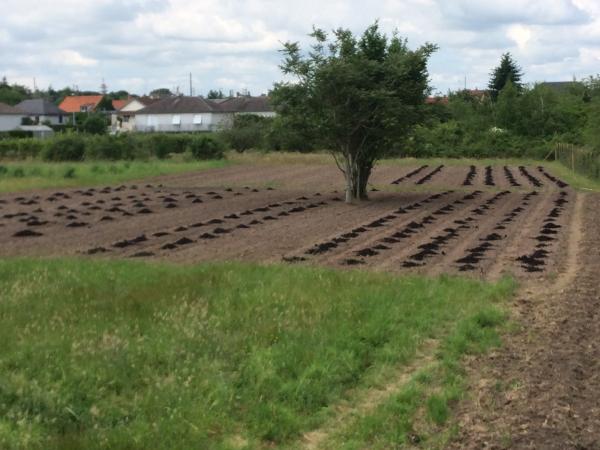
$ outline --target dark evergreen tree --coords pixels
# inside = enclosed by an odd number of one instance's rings
[[[488,86],[493,100],[497,100],[499,94],[508,82],[510,80],[517,91],[521,91],[523,87],[521,81],[523,74],[522,70],[513,58],[511,54],[507,52],[502,55],[500,63],[492,72]]]

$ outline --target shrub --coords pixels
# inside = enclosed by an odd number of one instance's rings
[[[86,141],[82,136],[75,134],[56,137],[48,141],[43,153],[43,159],[50,161],[81,161],[84,157],[86,145]]]
[[[67,179],[71,179],[76,177],[76,169],[72,167],[67,167],[63,175],[64,178]]]
[[[171,135],[163,134],[152,134],[148,140],[148,144],[150,149],[151,154],[155,156],[160,159],[166,159],[170,153],[174,152],[173,144],[174,140]]]
[[[86,139],[86,146],[85,155],[86,159],[106,159],[110,160],[129,159],[133,159],[135,156],[135,142],[126,136],[98,136]]]
[[[15,129],[16,130],[12,130],[0,132],[0,139],[20,139],[29,138],[33,137],[33,133],[34,132],[25,130]]]
[[[23,168],[21,167],[15,167],[13,171],[12,176],[17,178],[21,178],[25,176],[25,172]]]
[[[24,139],[20,138],[18,139],[4,139],[0,140],[0,158],[13,158],[17,159],[32,158],[39,156],[45,144],[40,140],[32,138]]]
[[[205,160],[212,159],[222,159],[224,156],[224,145],[222,141],[216,138],[206,135],[199,135],[197,136],[193,136],[187,145],[187,149],[195,159]]]
[[[255,115],[237,115],[234,119],[232,128],[223,131],[222,133],[228,145],[233,149],[239,152],[251,149],[266,149],[266,143],[265,139],[273,119],[270,119]]]
[[[101,114],[89,114],[83,121],[81,128],[82,131],[89,134],[95,134],[99,135],[107,133],[107,120],[105,116]]]

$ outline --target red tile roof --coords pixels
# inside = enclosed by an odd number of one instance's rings
[[[69,113],[85,111],[85,110],[92,111],[94,110],[103,97],[102,95],[84,95],[82,96],[68,96],[60,103],[59,108]]]
[[[425,98],[425,103],[428,104],[438,104],[436,103],[444,104],[448,104],[448,100],[449,101],[447,96],[439,97],[430,97],[432,96]]]
[[[117,100],[112,100],[112,105],[113,109],[117,111],[119,110],[128,103],[129,103],[131,99],[127,99],[123,100],[115,99]]]

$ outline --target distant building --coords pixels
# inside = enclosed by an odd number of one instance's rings
[[[124,132],[134,131],[135,127],[136,119],[135,113],[140,110],[160,100],[158,99],[145,96],[143,97],[136,97],[128,99],[120,108],[115,108],[115,111],[111,115],[111,129],[114,131],[126,131]]]
[[[209,100],[199,97],[189,97],[179,96],[162,99],[144,108],[132,113],[135,117],[135,124],[131,130],[145,132],[170,132],[214,131],[232,126],[234,115],[247,114],[252,114],[264,117],[272,117],[276,115],[271,106],[268,97],[239,97],[217,100]]]
[[[9,131],[17,129],[22,123],[22,119],[26,116],[24,112],[12,106],[0,102],[0,131]]]
[[[119,110],[126,104],[131,100],[129,99],[115,99],[111,101],[111,103],[113,110],[117,111]]]
[[[543,82],[539,84],[542,86],[549,88],[549,89],[558,93],[562,93],[572,88],[577,87],[584,87],[583,83],[576,81],[561,81],[557,82]]]
[[[34,124],[40,124],[46,122],[48,122],[53,125],[63,124],[65,120],[65,116],[67,113],[48,100],[40,98],[32,99],[25,100],[15,106],[22,111],[32,120]]]
[[[425,99],[425,103],[428,104],[448,104],[449,100],[447,96],[430,96]]]
[[[37,138],[43,139],[54,136],[54,130],[46,125],[20,125],[17,129],[30,132],[32,133],[32,137]]]
[[[101,95],[74,95],[65,97],[59,106],[60,109],[68,113],[91,112],[95,112],[99,104],[104,97]]]

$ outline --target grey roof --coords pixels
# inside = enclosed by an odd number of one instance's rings
[[[222,112],[240,112],[245,113],[268,112],[274,111],[270,104],[270,100],[267,96],[251,97],[240,96],[226,99],[215,106]]]
[[[575,86],[582,85],[582,83],[578,81],[560,81],[558,82],[545,82],[539,83],[543,86],[545,86],[555,91],[563,91],[570,88],[571,87]]]
[[[4,103],[0,102],[0,114],[5,115],[21,115],[21,116],[25,115],[22,111],[14,107]]]
[[[63,115],[67,113],[62,110],[57,106],[51,102],[45,99],[41,98],[37,98],[33,99],[24,100],[15,107],[30,115]]]
[[[159,100],[136,112],[136,114],[173,114],[200,113],[213,112],[215,108],[205,100],[199,97],[191,97],[180,96],[176,97],[170,97]]]
[[[269,98],[265,96],[257,97],[236,97],[224,99],[209,100],[199,97],[195,97],[178,96],[164,98],[155,102],[140,110],[135,112],[135,114],[174,114],[220,112],[227,113],[233,113],[238,112],[245,113],[272,112],[273,108],[270,105]]]

